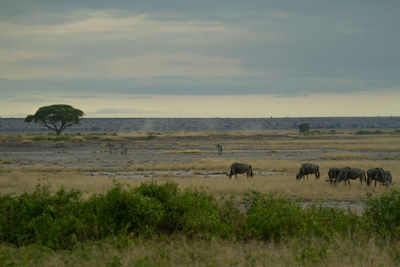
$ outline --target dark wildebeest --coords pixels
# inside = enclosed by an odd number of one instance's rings
[[[302,164],[297,175],[296,174],[296,179],[301,179],[305,176],[307,175],[307,179],[309,174],[314,174],[316,179],[320,177],[319,166],[314,164],[307,163],[303,163],[305,164]]]
[[[329,181],[331,185],[333,184],[339,174],[341,169],[336,167],[330,167],[329,171],[328,172],[328,178],[326,180],[328,183]]]
[[[388,170],[386,170],[385,173],[385,183],[388,184],[392,184],[392,176],[390,171]]]
[[[250,164],[240,163],[233,163],[230,167],[230,169],[228,173],[227,174],[230,180],[234,174],[235,175],[237,180],[237,174],[241,174],[246,173],[247,178],[252,177],[253,177],[252,167]]]
[[[221,155],[222,153],[222,147],[223,149],[222,144],[217,144],[216,147],[218,151],[218,154]]]
[[[367,170],[367,183],[370,187],[373,179],[375,182],[375,188],[376,186],[376,182],[378,182],[382,185],[387,185],[391,183],[392,181],[392,177],[390,171],[386,171],[383,169],[378,167],[376,168],[372,168]]]
[[[336,185],[336,183],[339,183],[344,180],[346,182],[350,185],[350,179],[359,179],[361,184],[362,184],[363,181],[366,181],[366,178],[365,171],[361,169],[357,168],[355,168],[345,167],[341,169],[335,181],[334,185]]]

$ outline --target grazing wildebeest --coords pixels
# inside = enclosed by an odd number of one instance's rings
[[[339,174],[341,169],[336,167],[330,167],[329,171],[328,172],[328,178],[326,180],[328,183],[329,181],[331,185],[333,184]]]
[[[345,167],[341,169],[335,181],[334,185],[336,185],[336,183],[339,183],[344,180],[346,182],[350,185],[350,179],[359,179],[361,184],[364,182],[362,181],[366,181],[366,178],[365,171],[361,169],[357,168],[355,168]]]
[[[392,176],[390,171],[389,170],[385,170],[385,183],[386,185],[391,184],[392,184]]]
[[[218,154],[221,155],[222,153],[222,147],[223,149],[222,144],[217,144],[216,147],[218,151]]]
[[[382,185],[387,185],[391,183],[392,181],[392,177],[390,171],[386,171],[382,168],[376,167],[378,168],[372,168],[367,170],[367,183],[370,187],[373,179],[375,182],[375,188],[376,186],[376,182],[378,182]]]
[[[252,167],[250,164],[240,163],[233,163],[230,167],[230,169],[228,173],[227,174],[230,180],[234,174],[235,175],[237,180],[237,174],[241,174],[246,173],[247,178],[252,177],[253,177]]]
[[[314,174],[316,179],[320,177],[319,166],[314,164],[307,163],[303,163],[305,164],[302,164],[297,175],[296,174],[296,179],[301,179],[305,176],[307,175],[307,179],[309,174]]]

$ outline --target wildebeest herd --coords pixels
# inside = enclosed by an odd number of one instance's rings
[[[389,170],[385,170],[379,167],[368,169],[365,174],[365,171],[359,168],[344,167],[342,168],[334,167],[330,167],[326,181],[335,186],[344,180],[344,183],[350,185],[350,180],[354,180],[359,179],[361,184],[364,182],[369,186],[375,181],[375,188],[378,181],[382,185],[388,185],[392,183],[392,176]],[[252,165],[244,163],[233,163],[230,167],[227,175],[230,179],[234,174],[237,179],[237,174],[246,174],[247,178],[253,177]],[[308,163],[303,163],[300,168],[296,175],[296,179],[299,180],[303,179],[310,174],[314,174],[316,180],[320,177],[319,165]]]
[[[350,179],[354,180],[359,179],[361,184],[365,181],[368,186],[370,186],[374,180],[375,182],[375,188],[378,181],[382,185],[388,185],[392,183],[392,176],[389,170],[385,170],[379,167],[373,168],[368,169],[365,174],[365,171],[359,168],[355,168],[345,167],[343,168],[331,167],[328,172],[328,178],[325,180],[334,185],[338,184],[342,181],[350,185]]]

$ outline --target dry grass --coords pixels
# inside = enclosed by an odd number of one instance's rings
[[[351,186],[340,185],[336,187],[332,187],[324,180],[329,167],[328,161],[319,163],[321,168],[321,179],[316,179],[312,176],[301,181],[296,180],[295,175],[300,163],[281,161],[256,161],[253,165],[255,177],[248,179],[243,175],[239,175],[237,180],[233,177],[230,181],[222,172],[214,178],[203,178],[194,174],[181,177],[175,176],[171,173],[158,176],[154,178],[119,178],[115,179],[111,176],[106,175],[92,176],[91,172],[99,171],[98,169],[74,170],[63,168],[36,167],[20,168],[7,168],[0,172],[0,192],[19,194],[33,191],[38,183],[49,183],[54,191],[61,187],[79,189],[83,191],[85,196],[95,193],[105,193],[113,184],[113,180],[133,186],[137,186],[144,182],[156,181],[160,183],[171,182],[177,183],[181,189],[191,187],[202,188],[216,195],[240,195],[253,190],[263,193],[271,193],[303,197],[309,199],[336,199],[357,200],[362,199],[369,195],[379,195],[391,189],[387,187],[368,188],[365,184],[361,185],[359,181],[353,181]],[[400,172],[400,167],[395,161],[391,162],[384,161],[379,163],[368,161],[338,161],[338,166],[351,166],[365,168],[365,166],[379,166],[392,171],[394,183],[393,187],[398,188],[400,184],[398,180]],[[216,169],[221,166],[226,167],[223,160],[207,161],[208,170]],[[202,170],[204,167],[203,163],[194,164],[192,169],[184,163],[181,170]],[[172,165],[167,164],[152,169],[163,170],[176,170],[176,167],[169,169]],[[275,173],[260,173],[261,169],[278,171]],[[128,171],[115,169],[109,171]],[[210,163],[215,164],[210,167]]]
[[[272,150],[284,149],[289,150],[307,150],[311,149],[330,150],[345,150],[384,151],[396,151],[400,150],[400,136],[384,135],[378,136],[348,136],[344,139],[324,139],[318,138],[307,140],[308,139],[290,140],[274,140],[268,142],[268,148]]]
[[[368,159],[370,158],[368,155],[356,153],[329,153],[322,156],[321,159],[328,160],[347,160],[364,159]]]
[[[329,243],[322,240],[312,240],[308,245],[294,239],[284,244],[276,244],[268,242],[254,241],[236,241],[216,239],[209,240],[189,239],[179,236],[160,240],[143,240],[139,239],[127,240],[114,239],[86,244],[71,251],[52,251],[41,248],[32,247],[10,248],[1,244],[0,249],[3,253],[2,264],[9,266],[303,266],[397,266],[396,251],[400,250],[398,244],[380,246],[376,240],[371,239],[366,242],[362,240],[345,240],[338,238]]]
[[[203,151],[196,149],[189,150],[189,149],[187,150],[172,150],[159,152],[159,153],[164,154],[199,154],[204,153]]]
[[[276,150],[307,149],[334,150],[338,152],[325,154],[318,160],[312,161],[320,166],[321,180],[316,180],[312,177],[303,181],[296,181],[295,176],[302,162],[290,160],[242,159],[236,161],[252,164],[255,176],[252,180],[248,180],[241,175],[238,180],[228,180],[224,174],[235,160],[220,157],[206,158],[185,162],[164,161],[159,163],[107,165],[111,167],[77,169],[60,167],[29,166],[19,167],[9,163],[9,159],[0,159],[0,193],[6,193],[11,192],[19,194],[25,191],[32,191],[38,182],[48,181],[55,189],[61,187],[81,189],[85,194],[98,193],[103,193],[112,186],[112,177],[104,176],[91,176],[90,172],[107,171],[117,172],[164,171],[193,171],[193,175],[182,176],[178,177],[168,173],[154,178],[162,183],[168,180],[175,182],[182,188],[193,186],[206,188],[211,192],[217,194],[238,194],[247,193],[250,189],[265,193],[280,193],[308,198],[321,198],[356,199],[365,197],[368,193],[379,194],[389,189],[380,187],[374,192],[370,189],[360,185],[358,181],[353,181],[351,188],[341,185],[333,189],[325,180],[328,171],[331,166],[342,167],[348,166],[361,168],[365,170],[374,167],[381,167],[392,172],[395,187],[399,187],[400,167],[397,160],[384,160],[384,151],[400,150],[400,137],[388,135],[360,136],[343,134],[339,136],[303,137],[293,134],[289,140],[287,135],[284,140],[270,140],[263,138],[273,133],[268,133],[260,139],[251,140],[259,133],[248,134],[238,133],[200,133],[196,135],[207,137],[221,136],[227,134],[241,137],[227,142],[228,151],[234,147],[241,147],[245,149],[261,149],[265,147]],[[161,133],[151,140],[151,146],[164,146],[183,147],[187,145],[196,146],[196,141],[191,139],[167,139],[172,136],[193,136],[197,134],[177,133]],[[347,152],[356,148],[364,151],[382,149],[382,160],[371,160],[361,152]],[[147,136],[151,134],[117,133],[119,134],[91,135],[120,140],[134,136]],[[199,149],[172,149],[157,154],[192,154],[205,154]],[[120,178],[117,180],[134,186],[146,181],[150,181],[150,178]],[[222,174],[214,178],[201,178],[196,172],[209,171]],[[146,139],[131,144],[141,146],[150,146]],[[1,136],[3,141],[14,136]],[[198,140],[205,143],[210,142],[207,138]],[[30,138],[35,135],[22,135],[22,138]],[[274,172],[268,174],[264,172]],[[80,138],[84,135],[75,137]]]

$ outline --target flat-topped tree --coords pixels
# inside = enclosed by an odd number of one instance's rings
[[[55,105],[40,107],[34,115],[29,115],[25,118],[24,122],[31,122],[38,123],[50,129],[55,131],[58,136],[61,132],[68,127],[72,126],[74,124],[79,124],[80,119],[83,115],[83,111],[76,109],[69,105],[59,104]]]

